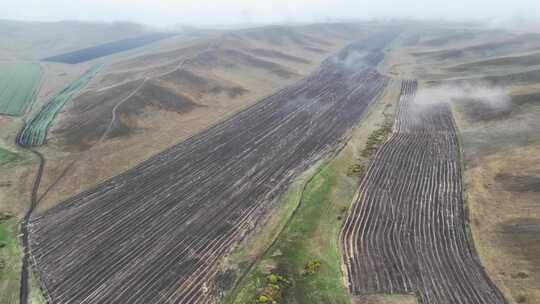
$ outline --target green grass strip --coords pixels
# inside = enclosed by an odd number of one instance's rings
[[[17,237],[18,227],[17,218],[0,212],[0,303],[19,303],[19,294],[20,274],[22,254]]]
[[[279,299],[274,299],[278,303],[324,303],[347,304],[351,302],[343,282],[341,268],[341,257],[339,243],[339,233],[344,216],[354,194],[358,178],[347,176],[347,170],[350,160],[346,157],[338,158],[326,165],[307,185],[303,194],[301,203],[294,216],[273,245],[258,264],[253,267],[238,289],[233,303],[241,304],[246,303],[257,303],[261,293],[267,288],[269,274],[279,274],[289,281],[290,285],[283,290]],[[314,264],[319,265],[314,272],[310,267]]]
[[[18,143],[26,147],[43,145],[46,139],[48,128],[56,116],[64,106],[64,105],[68,103],[77,92],[81,89],[98,73],[102,66],[98,65],[92,68],[76,81],[72,83],[46,103],[24,128],[18,136]]]
[[[43,71],[41,67],[38,63],[24,62],[5,62],[0,64],[0,114],[4,114],[16,116],[20,116],[25,113],[32,102],[39,87],[41,79],[43,75]]]

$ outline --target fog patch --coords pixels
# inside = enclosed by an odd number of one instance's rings
[[[458,85],[443,85],[427,88],[421,88],[417,93],[415,100],[415,104],[422,105],[429,105],[447,103],[475,104],[494,109],[506,109],[510,107],[511,103],[511,98],[507,92],[502,88],[493,86],[486,83],[475,82],[473,83]]]
[[[358,70],[364,68],[362,67],[367,67],[367,62],[366,57],[368,57],[369,53],[368,51],[362,51],[356,50],[351,47],[347,47],[340,52],[336,55],[329,58],[322,64],[329,64],[333,66],[337,66],[342,69],[358,71]]]
[[[413,127],[423,126],[427,123],[432,123],[432,115],[439,113],[450,111],[448,105],[458,105],[457,109],[464,114],[464,117],[471,123],[477,123],[493,121],[497,121],[508,118],[512,113],[512,107],[511,98],[504,89],[477,82],[461,85],[442,85],[430,87],[419,88],[414,99],[406,111],[409,118],[409,125]]]

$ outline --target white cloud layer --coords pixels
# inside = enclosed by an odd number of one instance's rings
[[[540,0],[381,0],[215,0],[211,1],[205,0],[0,0],[0,19],[9,19],[51,21],[63,20],[114,21],[118,20],[139,22],[156,25],[189,24],[205,25],[222,24],[319,21],[329,19],[367,19],[383,17],[399,17],[460,19],[513,18],[540,18]]]

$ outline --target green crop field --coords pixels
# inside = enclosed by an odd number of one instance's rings
[[[0,62],[0,114],[19,116],[24,114],[31,103],[39,86],[43,72],[41,67],[38,63],[24,62]]]
[[[13,161],[20,160],[21,158],[18,154],[14,153],[0,147],[0,166],[9,163]]]
[[[70,101],[75,94],[81,89],[98,73],[101,68],[101,64],[88,70],[84,75],[74,82],[69,85],[45,104],[35,116],[30,121],[20,133],[16,141],[21,145],[26,147],[43,145],[45,143],[48,127],[66,103]]]

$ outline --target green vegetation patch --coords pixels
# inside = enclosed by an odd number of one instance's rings
[[[30,284],[28,300],[29,304],[47,304],[47,301],[44,296],[40,287],[38,277],[37,279],[36,272],[31,271],[30,273],[29,284]]]
[[[17,154],[2,148],[0,148],[0,166],[2,166],[8,163],[20,160],[23,158],[21,156]]]
[[[257,297],[256,298],[256,303],[265,304],[263,303],[276,304],[282,301],[283,295],[286,291],[288,286],[290,286],[290,281],[283,276],[276,274],[269,274],[266,278],[266,282],[263,288],[261,288]]]
[[[18,303],[19,299],[19,293],[20,275],[22,252],[21,252],[17,238],[18,226],[17,218],[10,214],[0,212],[0,303]]]
[[[312,275],[316,274],[319,270],[321,265],[321,262],[317,260],[313,261],[311,261],[307,263],[305,267],[304,272],[307,275]]]
[[[22,250],[18,239],[17,239],[19,223],[17,217],[5,212],[0,212],[0,303],[19,303],[19,298],[20,282],[21,276],[20,272],[22,265]],[[43,304],[47,303],[41,291],[37,277],[31,271],[30,275],[29,304]]]
[[[339,242],[339,235],[343,216],[352,200],[359,178],[346,175],[350,160],[344,157],[333,160],[317,174],[313,178],[306,186],[301,202],[294,216],[273,245],[264,256],[261,261],[254,266],[237,290],[236,298],[232,303],[260,303],[260,296],[265,295],[270,275],[278,275],[286,279],[289,284],[285,287],[280,289],[281,293],[278,299],[272,298],[270,303],[350,303],[348,293],[343,283],[341,268],[341,258]]]
[[[350,166],[347,171],[347,175],[350,176],[357,176],[362,177],[364,174],[366,170],[366,166],[363,164],[358,163]]]
[[[50,125],[56,116],[61,110],[65,104],[69,102],[75,94],[81,89],[98,73],[101,68],[101,65],[97,65],[92,68],[76,81],[72,83],[55,96],[41,108],[39,112],[34,116],[21,132],[18,137],[18,143],[26,147],[44,145],[48,129]]]
[[[368,158],[374,155],[378,149],[380,145],[384,142],[392,131],[393,119],[391,119],[391,115],[385,115],[385,121],[383,125],[379,128],[371,133],[367,141],[366,145],[361,154],[364,157]]]
[[[43,72],[42,68],[38,63],[24,62],[0,62],[0,114],[4,114],[16,116],[23,115],[27,110],[29,106],[32,102],[39,87]]]

